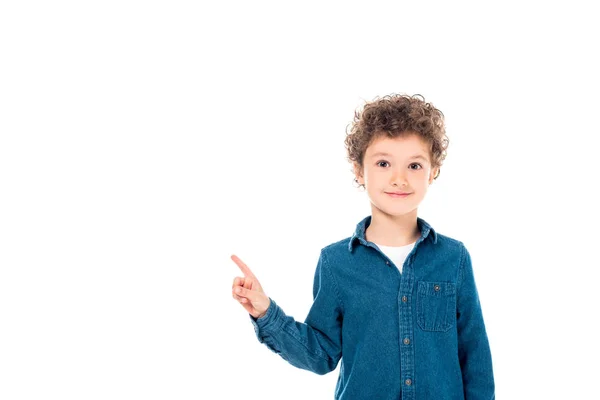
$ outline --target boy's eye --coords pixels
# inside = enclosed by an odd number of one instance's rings
[[[422,168],[422,165],[418,163],[414,163],[410,165],[410,169],[417,170],[418,170]],[[383,166],[381,164],[390,164],[386,161],[380,161],[376,164],[379,166]],[[415,166],[417,166],[417,168],[412,168]]]

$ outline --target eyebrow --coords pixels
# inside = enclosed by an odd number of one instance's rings
[[[390,157],[393,158],[393,155],[390,154],[385,152],[378,152],[371,155],[371,158],[374,158],[380,156]],[[421,159],[425,161],[428,161],[427,158],[422,155],[414,155],[409,158],[410,159]]]

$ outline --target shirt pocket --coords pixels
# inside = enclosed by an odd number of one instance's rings
[[[441,332],[448,331],[453,325],[456,318],[456,284],[451,282],[437,282],[419,281],[417,295],[417,322],[420,328],[425,331],[436,331]]]

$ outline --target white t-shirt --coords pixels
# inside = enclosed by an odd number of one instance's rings
[[[408,255],[412,250],[416,242],[403,246],[395,247],[376,244],[383,253],[394,263],[401,273],[403,265]]]

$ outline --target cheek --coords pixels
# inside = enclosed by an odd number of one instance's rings
[[[421,172],[415,174],[414,177],[414,182],[425,186],[429,184],[430,176],[429,171],[419,171]]]
[[[376,179],[378,175],[375,170],[371,169],[365,169],[364,174],[365,172],[365,177],[369,178],[370,179]]]
[[[427,178],[429,175],[429,170],[425,169],[419,169],[421,170],[416,170],[412,171],[412,176],[416,178],[414,179],[427,179]]]

